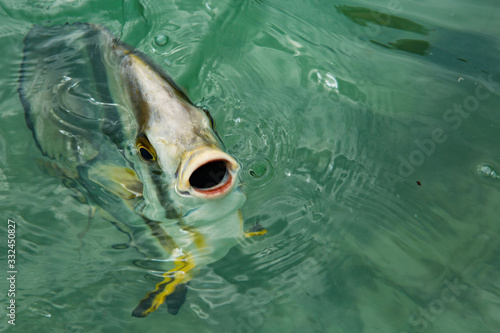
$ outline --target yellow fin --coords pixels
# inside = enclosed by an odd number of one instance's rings
[[[247,238],[255,236],[259,236],[263,235],[267,233],[267,229],[263,227],[257,222],[256,223],[256,224],[250,228],[250,229],[245,232],[245,235]]]
[[[88,173],[89,179],[105,188],[116,195],[124,199],[128,200],[143,196],[142,195],[143,189],[143,185],[134,170],[125,167],[110,165],[97,164],[91,167]]]
[[[189,226],[186,225],[182,219],[178,223],[182,230],[188,232],[190,235],[193,242],[198,250],[205,252],[207,251],[207,245],[204,237],[195,227]]]
[[[163,274],[164,280],[156,285],[155,290],[147,294],[145,298],[141,300],[138,306],[132,311],[132,316],[137,317],[145,317],[150,313],[154,311],[163,303],[164,303],[166,298],[174,292],[179,284],[188,282],[190,277],[188,273],[191,270],[195,267],[194,260],[191,255],[188,254],[181,256],[175,260],[175,268]]]

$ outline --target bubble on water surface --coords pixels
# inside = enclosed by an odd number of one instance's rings
[[[487,178],[496,179],[500,179],[500,177],[494,169],[490,166],[486,164],[482,164],[477,167],[477,173],[481,176]]]
[[[168,36],[169,34],[165,32],[165,28],[164,30],[158,31],[155,33],[154,37],[151,38],[150,42],[153,53],[166,56],[168,52],[169,38]]]
[[[166,45],[168,41],[168,37],[166,35],[162,34],[158,34],[155,38],[155,41],[156,45],[161,46],[162,46]]]
[[[310,71],[309,76],[309,80],[316,84],[317,85],[322,87],[330,91],[338,92],[339,86],[338,82],[334,75],[330,73],[318,70],[319,69],[314,69]]]

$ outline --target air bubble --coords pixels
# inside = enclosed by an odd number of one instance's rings
[[[168,41],[168,37],[166,35],[162,34],[158,34],[155,38],[155,42],[158,46],[162,46],[166,45]]]
[[[477,173],[481,176],[487,178],[496,179],[500,179],[500,177],[497,173],[491,166],[484,164],[483,165],[479,165],[477,169]]]
[[[339,84],[335,76],[330,73],[318,70],[319,69],[313,69],[309,74],[309,80],[315,84],[315,85],[320,86],[327,89],[327,90],[331,92],[338,93],[339,88]]]

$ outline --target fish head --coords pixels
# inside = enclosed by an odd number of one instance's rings
[[[182,102],[175,106],[182,115],[179,119],[165,119],[162,113],[152,115],[143,131],[137,136],[136,145],[137,152],[143,162],[156,164],[153,169],[163,175],[163,181],[172,185],[179,196],[206,199],[215,199],[224,197],[234,189],[238,184],[240,165],[232,156],[226,153],[211,125],[213,122],[210,116],[201,110],[189,104]]]
[[[141,161],[149,167],[155,183],[164,185],[160,192],[167,192],[166,186],[183,202],[193,199],[203,202],[218,200],[225,197],[240,187],[239,180],[240,164],[225,151],[222,143],[215,131],[213,120],[208,111],[193,105],[186,96],[167,76],[139,57],[130,53],[122,63],[122,74],[138,124],[135,147]]]

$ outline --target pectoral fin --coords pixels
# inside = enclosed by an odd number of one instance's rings
[[[163,274],[164,280],[156,285],[155,290],[147,294],[145,298],[141,300],[138,306],[132,311],[132,316],[137,317],[145,317],[150,313],[155,311],[162,303],[167,302],[169,313],[176,314],[184,301],[187,290],[186,286],[183,287],[183,283],[187,283],[190,278],[188,272],[194,268],[195,266],[193,258],[189,255],[184,255],[175,260],[176,267],[173,269]]]
[[[188,289],[187,287],[188,283],[182,283],[184,284],[180,284],[176,287],[174,292],[166,297],[166,299],[165,303],[166,303],[168,308],[168,312],[173,315],[176,315],[179,311],[186,298],[187,291]]]
[[[126,200],[133,199],[142,196],[143,189],[143,185],[134,170],[124,167],[111,165],[95,164],[91,166],[88,172],[89,179],[105,188],[114,194]]]
[[[245,236],[248,238],[250,237],[263,235],[267,233],[267,229],[262,226],[257,222],[256,223],[256,224],[250,228],[250,229],[245,232]]]

